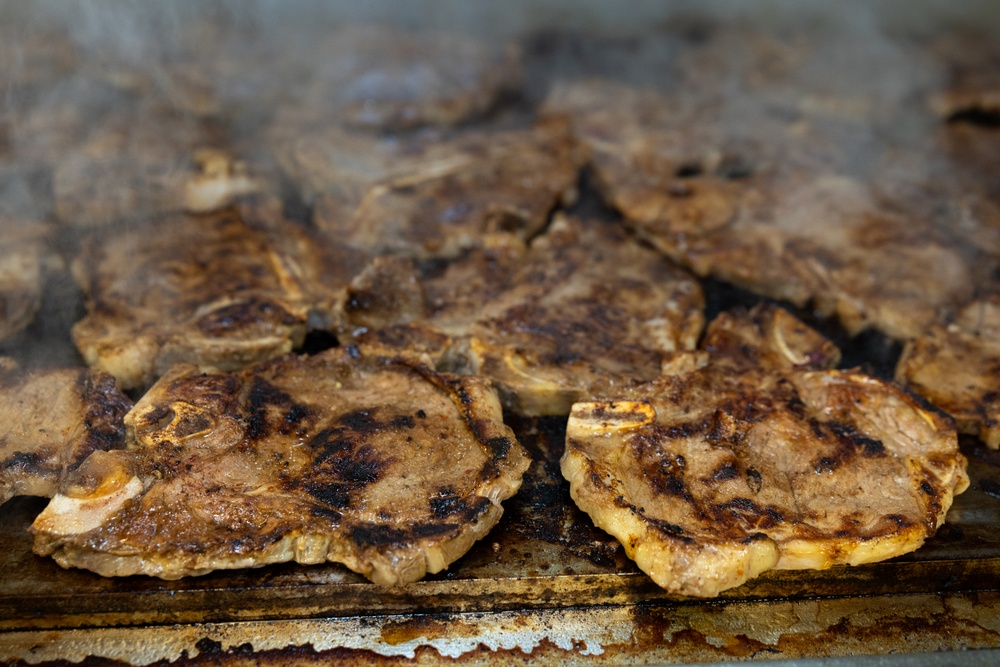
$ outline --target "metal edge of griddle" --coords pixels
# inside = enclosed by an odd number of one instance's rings
[[[206,587],[183,590],[148,590],[0,598],[0,631],[108,627],[155,624],[277,620],[300,618],[353,617],[366,614],[466,613],[654,603],[676,606],[704,604],[706,600],[670,595],[640,573],[426,580],[395,589],[378,587],[370,583],[300,584],[235,588]],[[908,594],[969,593],[1000,590],[1000,558],[915,561],[900,560],[855,567],[841,566],[824,572],[800,571],[769,572],[739,588],[722,593],[717,602],[772,601]]]

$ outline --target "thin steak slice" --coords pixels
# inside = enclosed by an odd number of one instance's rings
[[[341,243],[375,252],[413,255],[419,257],[452,256],[467,248],[482,244],[484,237],[507,234],[526,241],[543,229],[553,209],[574,200],[583,156],[570,134],[568,124],[558,120],[523,130],[470,129],[445,138],[431,132],[409,137],[369,136],[327,124],[306,126],[280,120],[271,132],[279,162],[307,201],[315,201],[314,223],[323,233]]]
[[[232,370],[289,352],[303,342],[311,319],[323,324],[330,320],[334,294],[343,289],[353,274],[354,253],[341,253],[316,242],[302,228],[282,218],[275,204],[264,203],[239,209],[231,208],[205,216],[171,216],[137,229],[127,228],[112,239],[99,232],[90,237],[72,269],[85,294],[88,314],[73,327],[73,340],[88,363],[114,375],[123,388],[146,386],[175,363],[183,361]]]
[[[914,337],[930,324],[948,318],[955,306],[971,298],[974,282],[969,257],[927,211],[911,211],[884,200],[867,182],[890,146],[874,133],[875,113],[864,106],[856,114],[850,104],[843,110],[831,100],[825,107],[807,96],[789,101],[785,90],[733,100],[695,89],[668,94],[601,81],[584,81],[556,87],[546,105],[547,113],[572,115],[580,139],[589,147],[596,182],[607,202],[621,211],[636,231],[666,255],[702,276],[712,276],[768,297],[803,306],[811,303],[823,315],[836,315],[852,335],[871,327],[899,340]]]
[[[968,487],[965,459],[959,451],[955,431],[948,420],[920,408],[916,402],[890,384],[849,371],[824,370],[837,360],[837,350],[827,341],[780,309],[759,306],[748,313],[722,314],[708,328],[702,351],[679,354],[660,379],[622,393],[614,400],[577,403],[570,414],[562,468],[576,503],[602,528],[620,540],[629,556],[661,587],[678,594],[711,598],[770,569],[823,569],[840,564],[856,565],[893,557],[916,549],[942,525],[954,495]]]
[[[379,258],[348,287],[344,318],[363,345],[387,345],[425,353],[440,366],[480,374],[495,381],[506,409],[525,415],[565,415],[574,401],[658,377],[663,360],[676,351],[694,349],[702,329],[704,302],[700,286],[692,276],[631,237],[620,224],[560,216],[527,247],[515,242],[476,249],[450,261],[410,262],[397,258]],[[428,328],[443,335],[436,355],[435,338]]]
[[[132,402],[117,390],[112,377],[82,368],[41,370],[28,373],[17,370],[12,364],[0,357],[0,504],[16,495],[54,496],[65,479],[74,473],[85,458],[95,451],[118,449],[125,447],[125,427],[122,421]]]
[[[440,374],[398,359],[360,356],[355,349],[338,348],[310,357],[286,357],[238,373],[204,372],[186,364],[175,367],[149,391],[126,418],[129,449],[92,456],[33,523],[36,553],[53,556],[62,566],[87,568],[106,576],[144,574],[170,579],[226,568],[246,568],[287,561],[309,564],[336,561],[382,585],[404,584],[446,568],[495,525],[502,512],[500,502],[516,492],[530,460],[503,422],[498,398],[481,379]]]
[[[963,308],[955,322],[947,326],[933,326],[923,335],[907,343],[896,368],[896,379],[953,417],[960,432],[976,435],[993,449],[1000,448],[1000,297],[994,296],[975,301]]]

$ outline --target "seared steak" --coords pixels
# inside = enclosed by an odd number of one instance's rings
[[[837,359],[831,344],[780,309],[758,308],[749,313],[720,315],[709,327],[702,351],[678,354],[659,379],[606,400],[574,404],[570,417],[562,469],[576,503],[601,527],[619,539],[630,557],[659,585],[678,594],[712,597],[769,569],[824,569],[837,564],[860,564],[888,558],[917,549],[943,522],[954,497],[968,486],[964,457],[959,453],[955,431],[947,420],[920,408],[911,398],[890,384],[849,371],[824,370]]]
[[[299,184],[304,200],[316,202],[314,222],[327,236],[343,243],[374,251],[425,256],[449,256],[482,243],[484,235],[511,234],[524,241],[542,230],[552,210],[574,199],[582,157],[564,122],[557,121],[522,130],[470,129],[452,137],[425,134],[407,138],[368,136],[326,124],[309,130],[294,123],[274,127],[277,157],[290,177]]]
[[[1000,297],[994,296],[975,301],[964,308],[953,323],[947,326],[935,326],[905,346],[896,370],[896,379],[927,399],[953,417],[960,432],[978,435],[990,448],[1000,448]]]
[[[170,579],[226,568],[244,568],[294,560],[304,564],[337,561],[382,585],[404,584],[445,568],[495,525],[502,512],[500,502],[516,492],[530,460],[502,419],[498,397],[478,378],[443,375],[398,359],[361,356],[356,349],[339,348],[311,357],[286,357],[238,373],[204,372],[188,364],[175,367],[144,396],[126,418],[129,449],[91,456],[33,523],[36,553],[54,556],[61,565],[87,568],[105,575],[145,574]]]
[[[360,330],[359,345],[410,347],[443,365],[490,377],[499,388],[506,408],[523,415],[566,414],[574,401],[658,377],[663,359],[676,351],[693,349],[703,326],[703,294],[696,280],[629,236],[621,225],[558,216],[547,231],[526,248],[515,242],[473,250],[453,260],[413,263],[397,258],[380,258],[348,288],[345,323]],[[437,338],[427,332],[426,325],[445,336]]]
[[[520,77],[519,55],[513,46],[491,44],[465,35],[450,33],[410,33],[382,26],[349,25],[329,32],[305,54],[309,59],[311,75],[297,104],[310,111],[345,124],[381,130],[398,130],[427,125],[455,125],[491,110],[503,95],[517,89]]]
[[[872,327],[900,340],[915,336],[931,323],[947,317],[955,305],[971,298],[973,282],[969,259],[928,213],[902,212],[870,190],[864,176],[877,168],[880,152],[887,150],[872,133],[874,110],[808,97],[787,99],[788,91],[776,84],[773,92],[728,106],[718,94],[698,86],[671,95],[598,81],[559,86],[547,102],[548,113],[572,113],[579,135],[589,148],[596,181],[607,201],[621,211],[632,226],[661,251],[702,276],[712,276],[766,296],[802,306],[811,302],[822,314],[836,315],[851,334]]]
[[[89,314],[72,328],[74,341],[88,363],[114,375],[123,388],[146,386],[176,362],[184,361],[232,370],[291,351],[303,342],[311,314],[324,323],[332,318],[329,308],[354,272],[350,267],[354,253],[339,254],[319,244],[296,225],[267,212],[267,205],[257,209],[228,209],[208,216],[173,216],[110,238],[98,232],[91,236],[72,268],[85,294]]]
[[[0,504],[17,495],[54,496],[66,478],[74,473],[85,458],[95,451],[117,449],[125,446],[124,417],[132,403],[115,388],[114,380],[106,374],[80,369],[59,369],[23,373],[0,357]]]
[[[126,107],[113,114],[106,115],[81,144],[60,157],[54,167],[53,184],[56,214],[63,224],[71,226],[95,226],[120,220],[139,221],[157,214],[183,211],[208,212],[229,205],[235,198],[263,189],[262,181],[250,174],[247,166],[221,147],[221,139],[199,120],[176,114],[165,108]]]

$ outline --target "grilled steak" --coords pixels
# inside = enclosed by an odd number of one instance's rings
[[[54,556],[61,565],[87,568],[105,575],[145,574],[170,579],[226,568],[243,568],[293,560],[304,564],[337,561],[382,585],[403,584],[444,569],[491,529],[502,513],[500,502],[516,492],[530,460],[503,422],[497,396],[478,378],[438,374],[398,359],[360,356],[355,349],[337,348],[312,357],[286,357],[238,373],[204,372],[186,364],[174,368],[144,396],[126,418],[129,449],[92,456],[33,523],[36,553]]]
[[[92,130],[83,144],[61,157],[54,169],[53,186],[56,213],[63,224],[73,226],[93,226],[121,220],[137,221],[156,214],[182,211],[205,212],[221,208],[231,203],[236,197],[261,190],[262,183],[248,173],[247,166],[216,145],[220,142],[201,122],[169,113],[166,109],[127,108],[104,118],[100,125]]]
[[[114,387],[114,379],[104,373],[94,373],[84,369],[58,369],[23,373],[0,357],[0,504],[17,495],[54,496],[67,476],[75,472],[84,459],[95,451],[123,448],[125,444],[124,417],[132,403]]]
[[[350,267],[355,253],[337,253],[314,242],[303,229],[274,215],[267,215],[267,204],[258,208],[228,209],[208,216],[174,216],[109,239],[99,232],[90,237],[72,269],[86,296],[88,315],[73,327],[73,340],[89,364],[113,374],[123,388],[146,386],[175,363],[185,361],[231,370],[288,352],[302,343],[311,317],[324,322],[333,317],[327,309],[354,273]]]
[[[427,125],[455,125],[493,109],[503,95],[517,89],[520,80],[519,55],[514,47],[493,45],[464,35],[445,33],[416,34],[379,26],[350,25],[330,32],[306,53],[310,63],[321,62],[323,66],[310,68],[312,76],[305,84],[301,100],[296,102],[310,111],[349,125],[382,130],[398,130]]]
[[[543,228],[552,209],[575,198],[581,156],[566,123],[556,121],[525,130],[471,129],[449,139],[429,133],[407,138],[367,136],[329,125],[308,131],[296,124],[278,124],[274,130],[278,159],[288,174],[301,186],[303,199],[316,201],[314,223],[329,237],[346,244],[374,251],[427,256],[449,256],[481,243],[484,235],[511,234],[525,241]]]
[[[508,410],[527,415],[566,414],[575,400],[657,377],[664,357],[676,351],[693,349],[703,326],[703,296],[697,281],[630,237],[620,225],[558,216],[547,231],[525,248],[516,242],[470,251],[455,260],[414,263],[397,258],[381,258],[348,288],[345,321],[363,331],[358,343],[408,347],[439,361],[493,379]],[[426,331],[426,325],[444,335],[437,339]],[[411,325],[404,330],[392,325]]]
[[[809,98],[787,100],[784,87],[731,107],[703,86],[669,95],[595,80],[558,87],[547,102],[548,113],[572,113],[579,135],[589,148],[596,180],[606,200],[620,210],[641,235],[667,255],[702,276],[712,276],[766,296],[803,306],[811,302],[822,314],[836,314],[851,334],[872,327],[901,340],[918,335],[927,325],[948,316],[955,305],[971,298],[973,281],[967,255],[935,225],[931,215],[902,212],[867,187],[863,174],[875,171],[885,148],[872,133],[872,111]],[[934,265],[933,276],[923,269]]]
[[[830,343],[779,309],[759,307],[748,314],[723,314],[709,326],[702,351],[678,354],[660,379],[620,394],[615,399],[574,404],[570,417],[562,469],[576,503],[601,527],[619,539],[628,553],[661,587],[680,594],[707,597],[743,583],[769,569],[822,569],[839,564],[859,564],[888,558],[917,549],[941,525],[954,497],[968,486],[964,457],[959,453],[954,429],[946,420],[920,408],[913,400],[890,384],[849,371],[825,370],[837,357]]]
[[[954,323],[947,326],[935,326],[905,346],[896,370],[896,379],[924,397],[953,417],[960,432],[978,435],[990,448],[1000,448],[1000,296],[974,301],[963,309]]]

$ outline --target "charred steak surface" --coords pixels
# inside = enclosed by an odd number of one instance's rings
[[[663,360],[676,351],[693,349],[703,328],[703,292],[695,279],[631,237],[621,225],[561,216],[527,246],[514,242],[476,249],[450,261],[415,262],[383,257],[359,275],[346,292],[345,320],[358,334],[359,345],[404,348],[428,355],[434,364],[488,377],[497,384],[507,410],[526,415],[566,415],[572,402],[658,377]]]
[[[804,93],[792,98],[780,85],[747,99],[745,108],[694,85],[671,94],[594,79],[557,86],[546,103],[547,113],[572,115],[581,140],[589,147],[596,182],[603,195],[643,237],[668,256],[702,276],[711,276],[768,297],[803,306],[811,304],[824,315],[836,315],[851,335],[871,327],[899,340],[916,336],[932,323],[946,320],[956,306],[972,298],[974,282],[970,256],[927,210],[910,210],[869,185],[865,175],[879,172],[892,144],[871,135],[878,120],[876,100],[864,100],[856,113],[849,100],[828,100],[829,109]],[[923,269],[935,265],[933,276]]]
[[[132,406],[132,402],[117,389],[111,376],[79,368],[22,372],[0,357],[0,504],[17,495],[52,497],[92,452],[124,448],[125,444],[125,429],[122,419]]]
[[[102,233],[93,234],[74,264],[74,274],[85,294],[88,314],[73,327],[73,339],[88,364],[111,373],[125,389],[146,386],[177,362],[187,362],[235,369],[289,352],[303,342],[311,311],[335,300],[323,296],[345,286],[352,272],[346,255],[322,261],[324,246],[312,243],[293,223],[236,209],[228,209],[208,216],[176,216],[160,219],[141,229],[128,230],[109,239]]]
[[[896,368],[896,379],[915,392],[923,396],[953,417],[960,432],[976,435],[992,449],[1000,448],[1000,297],[995,296],[975,301],[964,308],[954,322],[947,326],[935,326],[905,346]]]
[[[620,394],[617,400],[577,403],[570,414],[562,471],[570,482],[572,498],[598,525],[619,539],[632,559],[662,587],[677,594],[711,597],[771,569],[824,569],[837,564],[860,564],[885,559],[917,549],[943,522],[954,496],[968,487],[965,458],[959,452],[954,429],[947,420],[920,408],[909,396],[887,383],[849,371],[825,370],[837,357],[830,343],[779,309],[759,308],[747,314],[723,314],[709,327],[702,351],[679,354],[662,378]]]
[[[145,574],[170,579],[226,568],[250,567],[293,560],[304,564],[337,561],[382,585],[404,584],[445,568],[492,528],[502,513],[500,502],[516,492],[530,460],[503,420],[496,394],[478,378],[439,374],[398,359],[359,357],[356,350],[339,348],[311,357],[288,357],[236,373],[206,372],[181,364],[161,379],[127,415],[128,449],[91,456],[36,520],[33,526],[36,552],[54,557],[61,565],[88,568],[104,575]]]

